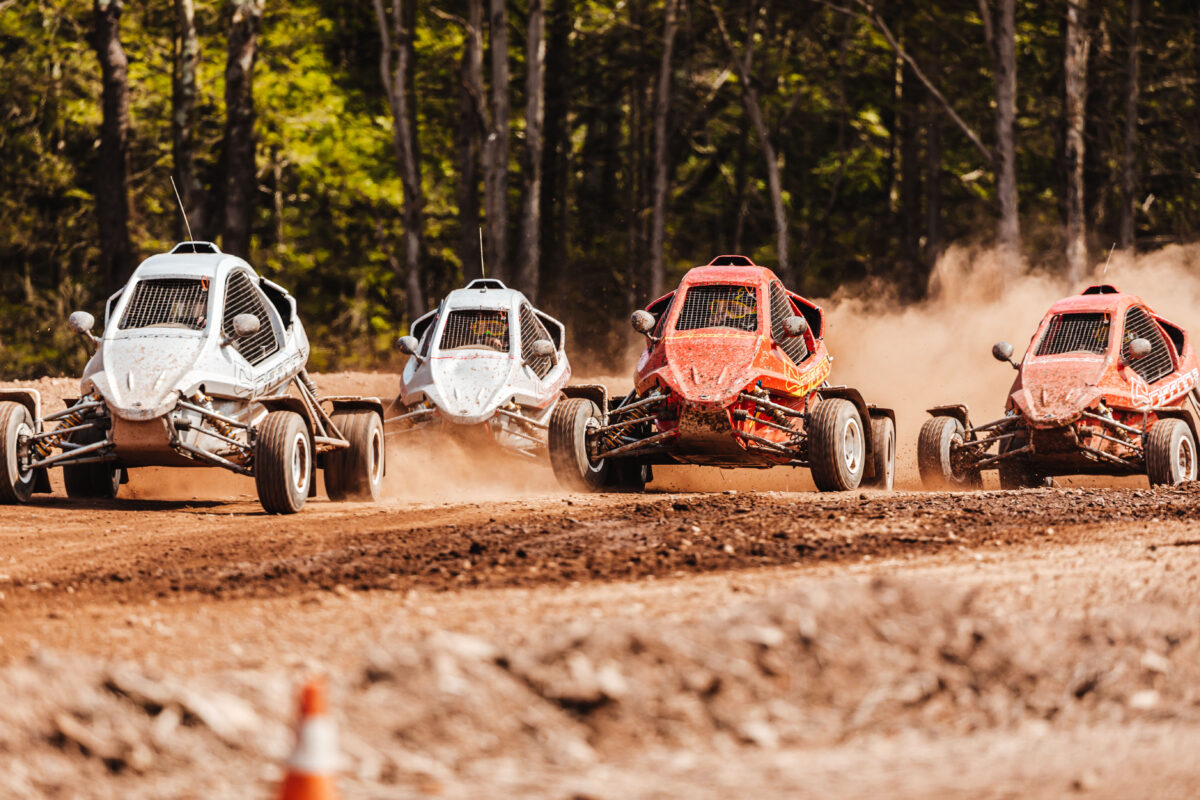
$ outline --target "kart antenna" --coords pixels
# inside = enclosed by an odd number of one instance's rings
[[[194,241],[186,211],[174,180],[173,176],[169,176],[174,191],[185,223],[185,227],[187,231],[189,241]]]
[[[1106,275],[1109,264],[1111,261],[1111,257],[1115,248],[1115,241],[1111,247],[1102,274],[1102,278]]]
[[[486,277],[486,270],[484,258],[484,251],[482,225],[478,227],[479,235],[481,266],[481,277]]]

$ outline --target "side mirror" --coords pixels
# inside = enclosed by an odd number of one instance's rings
[[[1141,360],[1150,354],[1152,347],[1150,342],[1146,339],[1142,337],[1134,338],[1129,344],[1128,349],[1128,361],[1134,361]]]
[[[635,331],[649,337],[655,326],[656,322],[655,318],[650,312],[643,310],[636,310],[631,316],[631,324]]]
[[[798,315],[791,315],[784,319],[782,324],[784,336],[788,338],[794,338],[802,336],[808,331],[809,327],[807,320],[803,317]]]
[[[235,338],[242,338],[254,335],[260,331],[260,321],[254,314],[244,313],[235,316],[232,323],[233,333]]]
[[[240,339],[248,336],[252,336],[260,330],[260,322],[258,318],[252,314],[246,313],[235,315],[232,324],[232,333],[224,337],[221,341],[221,346],[227,346]]]
[[[396,342],[396,347],[403,353],[418,360],[418,363],[424,363],[425,359],[418,354],[419,342],[417,338],[411,335],[408,335],[397,338]]]
[[[85,311],[75,311],[70,314],[67,322],[69,329],[75,333],[86,337],[93,342],[97,342],[100,340],[91,332],[95,324],[95,319],[93,315]]]
[[[532,342],[531,347],[532,354],[536,358],[550,358],[555,355],[556,349],[553,343],[547,339],[539,339]]]
[[[1012,365],[1014,369],[1019,369],[1019,365],[1012,359],[1014,349],[1012,344],[1006,341],[1000,341],[993,345],[992,352],[993,357],[998,361],[1008,363]]]

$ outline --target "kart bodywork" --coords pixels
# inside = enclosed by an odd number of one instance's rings
[[[310,347],[293,298],[282,288],[256,274],[249,264],[206,242],[183,242],[167,254],[156,255],[140,264],[125,287],[107,301],[103,336],[92,335],[93,316],[81,311],[71,315],[70,326],[98,345],[81,378],[80,397],[59,412],[45,413],[36,389],[0,390],[0,501],[25,502],[33,491],[50,491],[46,469],[62,466],[68,495],[75,497],[114,498],[129,468],[215,466],[254,477],[265,509],[282,514],[297,511],[315,490],[315,468],[322,467],[331,499],[375,499],[383,473],[382,404],[375,398],[347,397],[320,398],[305,369]]]
[[[635,487],[643,485],[653,464],[765,468],[777,466],[809,467],[822,490],[851,489],[863,482],[890,488],[894,470],[894,412],[867,404],[856,389],[828,384],[832,361],[824,341],[824,314],[818,306],[785,289],[776,274],[743,256],[720,256],[707,265],[689,270],[677,289],[634,314],[634,327],[648,339],[637,365],[633,390],[614,402],[602,386],[587,387],[584,399],[565,403],[559,423],[551,425],[551,456],[561,480],[576,488],[595,488],[615,482]],[[617,478],[601,479],[604,471],[616,472]]]
[[[403,438],[422,433],[446,433],[477,441],[491,442],[515,454],[541,458],[544,454],[549,418],[572,371],[564,349],[565,329],[561,322],[535,309],[523,294],[494,279],[478,279],[449,294],[436,309],[416,320],[398,346],[410,356],[401,374],[400,393],[389,410],[386,434]]]
[[[1006,399],[1004,417],[981,425],[972,425],[966,405],[952,405],[929,409],[933,416],[922,429],[918,452],[922,480],[932,487],[970,487],[980,485],[980,470],[997,469],[1005,489],[1039,485],[1048,477],[1077,474],[1112,475],[1147,474],[1153,484],[1172,484],[1196,478],[1196,448],[1200,369],[1187,331],[1154,313],[1139,297],[1121,292],[1111,285],[1098,285],[1054,303],[1038,327],[1020,364],[1011,362],[1012,346],[1002,341],[993,348],[995,358],[1012,363],[1018,372]]]

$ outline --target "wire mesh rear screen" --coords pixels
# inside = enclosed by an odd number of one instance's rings
[[[208,281],[200,279],[162,278],[141,280],[135,286],[133,295],[120,320],[119,329],[134,329],[152,327],[163,327],[202,330],[206,325],[208,302]]]
[[[719,327],[723,327],[746,331],[757,331],[758,325],[756,287],[741,285],[708,285],[691,287],[687,292],[675,329],[681,331]]]
[[[499,310],[454,310],[449,313],[440,341],[440,349],[444,351],[459,348],[491,349],[500,352],[509,352],[509,324],[507,311]]]
[[[773,283],[770,288],[771,318],[771,327],[773,339],[792,361],[798,364],[808,357],[809,353],[804,336],[790,337],[786,336],[783,325],[785,319],[794,315],[798,316],[781,285]]]
[[[520,309],[520,323],[522,359],[527,363],[539,378],[544,378],[553,366],[555,360],[551,357],[536,358],[533,351],[533,342],[540,339],[552,341],[550,336],[545,327],[528,306],[522,305]]]
[[[1108,347],[1110,327],[1109,315],[1104,313],[1075,313],[1054,315],[1036,351],[1037,356],[1054,355],[1076,352],[1105,353]]]
[[[1173,369],[1172,359],[1164,337],[1157,325],[1141,307],[1133,307],[1126,313],[1124,333],[1122,339],[1122,357],[1147,383],[1152,383],[1171,373]],[[1131,360],[1130,355],[1130,344],[1136,338],[1143,338],[1150,342],[1151,347],[1150,354],[1139,360]]]
[[[272,327],[265,302],[246,273],[238,271],[231,274],[227,280],[222,332],[227,337],[233,337],[233,319],[240,314],[251,314],[259,320],[259,329],[255,334],[234,340],[233,346],[251,365],[257,365],[277,351],[279,345]]]

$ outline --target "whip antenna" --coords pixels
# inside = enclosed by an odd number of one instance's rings
[[[175,182],[173,176],[169,176],[181,213],[185,223],[185,227],[187,231],[189,241],[194,241],[187,215],[186,209],[184,207],[182,200]]]
[[[482,227],[478,227],[479,233],[481,276],[482,277],[486,277],[486,273],[484,257],[484,248]]]
[[[1106,276],[1108,267],[1111,261],[1111,257],[1115,248],[1116,243],[1114,242],[1111,248],[1102,273],[1102,277]]]

